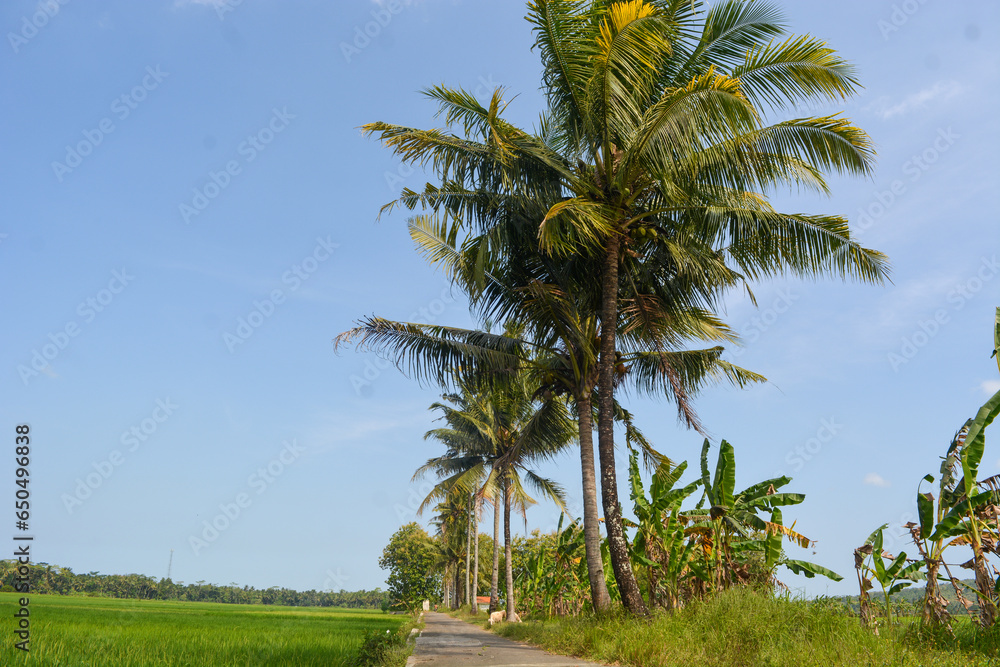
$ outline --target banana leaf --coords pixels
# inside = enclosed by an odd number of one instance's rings
[[[757,483],[737,494],[737,498],[754,498],[765,494],[772,487],[776,490],[790,483],[793,479],[786,476],[773,478]]]
[[[782,536],[778,533],[769,534],[765,540],[765,566],[772,569],[777,563],[781,556]],[[782,525],[782,515],[780,509],[776,508],[772,511],[771,520],[771,524]]]
[[[937,525],[930,539],[936,541],[945,537],[951,537],[963,534],[964,531],[957,530],[964,519],[970,515],[970,508],[973,513],[982,507],[989,504],[1000,504],[1000,494],[990,491],[977,494],[970,500],[966,499],[955,505]]]
[[[969,479],[975,480],[979,464],[982,458],[985,446],[985,436],[984,429],[991,424],[1000,412],[1000,391],[998,391],[978,411],[976,417],[971,420],[965,442],[965,448],[966,454],[962,460],[968,460],[970,469],[965,473]]]
[[[917,505],[920,524],[920,533],[921,539],[927,539],[931,534],[933,530],[935,517],[934,504],[934,496],[930,493],[922,494],[918,492],[917,497]]]
[[[882,531],[888,527],[888,523],[885,523],[870,534],[865,541],[864,544],[874,544],[876,536],[880,535]]]
[[[884,539],[883,538],[883,528],[878,530],[873,543],[872,561],[877,578],[881,583],[887,580],[884,563],[882,557]]]
[[[725,440],[721,440],[715,475],[713,482],[714,500],[714,505],[730,508],[734,507],[735,475],[735,455],[732,445]]]
[[[817,575],[822,575],[834,581],[840,581],[844,578],[831,570],[810,562],[797,560],[786,560],[780,563],[796,574],[802,574],[808,578],[812,578]]]

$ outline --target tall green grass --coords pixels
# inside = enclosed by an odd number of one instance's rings
[[[73,667],[231,665],[357,666],[357,654],[365,631],[396,632],[409,617],[387,615],[377,611],[161,601],[146,601],[43,595],[30,595],[31,627],[30,656],[13,648],[14,613],[19,594],[0,594],[0,636],[3,642],[0,658],[1,665],[64,665]]]
[[[932,665],[963,667],[1000,664],[1000,634],[978,633],[967,621],[956,622],[956,640],[944,633],[932,638],[918,632],[913,622],[881,627],[879,637],[861,627],[857,619],[836,608],[794,600],[783,600],[744,589],[734,589],[703,603],[693,604],[673,615],[659,614],[648,621],[625,617],[558,619],[499,625],[497,633],[513,639],[539,644],[552,651],[635,667],[700,666],[736,667],[863,665],[923,666]]]

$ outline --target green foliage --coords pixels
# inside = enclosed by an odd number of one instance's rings
[[[873,168],[874,147],[867,134],[840,116],[767,122],[767,107],[782,112],[808,101],[843,100],[860,88],[852,67],[819,39],[787,35],[778,11],[769,4],[725,2],[707,12],[700,2],[530,2],[527,14],[542,63],[542,86],[548,105],[537,131],[529,133],[507,122],[505,91],[499,87],[481,101],[467,91],[437,85],[424,93],[437,104],[445,128],[432,130],[375,122],[362,127],[403,161],[432,171],[436,180],[419,191],[407,189],[382,211],[422,209],[409,228],[420,252],[469,293],[473,309],[484,320],[524,323],[526,340],[503,340],[480,332],[370,318],[337,340],[387,352],[397,364],[419,379],[448,384],[456,370],[517,368],[524,344],[546,352],[538,368],[542,393],[571,392],[580,414],[596,404],[606,523],[622,598],[631,610],[643,614],[625,544],[615,482],[613,408],[616,388],[620,383],[673,400],[684,425],[701,426],[690,399],[708,382],[725,378],[738,386],[764,378],[721,360],[722,348],[685,350],[704,341],[735,342],[735,334],[714,314],[727,288],[778,274],[830,275],[881,284],[889,274],[885,256],[858,245],[841,216],[786,214],[774,210],[764,194],[786,185],[827,192],[827,172],[867,176]],[[588,483],[586,526],[592,573],[597,571],[595,499]]]
[[[884,628],[878,637],[864,629],[839,601],[827,599],[812,601],[780,598],[743,587],[730,589],[703,601],[696,601],[676,612],[656,614],[649,620],[624,616],[560,618],[501,625],[494,631],[515,641],[529,641],[557,653],[579,656],[583,660],[633,667],[659,665],[703,667],[764,666],[785,667],[873,666],[913,667],[985,667],[996,664],[1000,653],[1000,634],[977,632],[968,622],[955,627],[956,638],[944,633],[934,637],[917,632],[918,624]]]
[[[916,579],[919,567],[925,568],[922,574],[927,580],[921,617],[923,626],[944,626],[951,630],[948,602],[939,592],[939,582],[947,582],[954,588],[956,597],[971,615],[975,614],[980,625],[987,629],[995,624],[999,585],[989,570],[988,556],[997,554],[1000,541],[1000,475],[978,480],[979,468],[985,452],[985,430],[1000,413],[1000,392],[996,392],[958,432],[942,458],[937,498],[932,492],[920,490],[925,482],[934,484],[934,476],[928,473],[919,481],[916,499],[918,522],[905,525],[909,531],[921,558],[907,566],[905,552],[894,558],[882,552],[882,527],[873,533],[861,548],[854,550],[863,608],[872,577],[882,584],[888,609],[889,595],[907,584],[896,580]],[[970,547],[974,558],[961,566],[971,568],[976,574],[974,587],[959,582],[946,558],[946,551],[953,546]],[[997,308],[993,331],[993,357],[1000,348],[1000,308]],[[974,593],[979,604],[976,610],[966,599],[963,587]]]
[[[403,526],[392,535],[379,560],[379,566],[390,571],[387,581],[393,604],[409,610],[416,609],[424,599],[436,598],[439,587],[439,581],[433,573],[436,554],[436,549],[426,531],[417,524],[412,522]]]
[[[871,534],[859,551],[863,558],[858,569],[862,588],[866,591],[873,588],[872,580],[876,581],[882,589],[884,601],[883,613],[887,619],[891,619],[892,615],[891,597],[924,577],[920,571],[923,562],[909,560],[904,551],[895,556],[883,550],[884,530],[888,525],[883,525]]]
[[[798,504],[806,497],[802,494],[778,492],[792,480],[784,477],[765,480],[736,493],[736,463],[734,447],[724,439],[720,445],[714,476],[710,475],[708,457],[710,446],[706,439],[701,454],[701,477],[683,488],[674,488],[686,470],[686,462],[672,468],[662,464],[652,477],[649,498],[645,496],[639,469],[637,453],[633,451],[630,457],[630,481],[634,512],[639,521],[631,555],[647,572],[649,603],[674,609],[686,601],[736,584],[771,586],[775,568],[782,566],[808,577],[820,575],[839,581],[840,575],[818,565],[804,561],[785,559],[781,543],[785,537],[804,547],[811,544],[808,538],[783,525],[780,507]],[[693,508],[685,511],[681,505],[700,485],[703,489],[702,500]]]
[[[647,587],[651,605],[662,604],[669,608],[677,607],[680,601],[682,579],[688,572],[695,572],[689,566],[696,549],[695,541],[687,539],[685,528],[686,520],[681,514],[681,504],[704,482],[700,479],[680,489],[673,488],[687,468],[687,463],[683,462],[671,470],[668,465],[661,465],[653,475],[650,488],[650,499],[646,499],[639,470],[637,452],[631,451],[630,456],[630,481],[634,512],[639,522],[635,539],[632,546],[634,561],[647,568]]]
[[[405,638],[398,633],[387,630],[383,632],[376,630],[365,630],[357,658],[359,667],[382,667],[388,665],[391,658],[405,646]]]
[[[522,616],[529,614],[555,615],[578,614],[589,605],[589,585],[583,531],[578,518],[564,528],[561,515],[557,527],[553,533],[543,535],[537,532],[528,538],[515,541],[515,551],[513,561],[518,604]]]
[[[104,597],[108,598],[142,600],[169,600],[234,604],[331,607],[366,609],[377,609],[388,600],[388,593],[379,589],[355,591],[299,591],[278,587],[263,589],[235,584],[219,585],[201,581],[190,584],[164,579],[157,580],[142,574],[126,574],[74,573],[71,568],[40,562],[32,565],[29,574],[30,591],[46,594]],[[0,591],[13,592],[16,579],[17,560],[0,560]]]

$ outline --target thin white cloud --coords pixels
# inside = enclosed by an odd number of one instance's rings
[[[988,380],[981,383],[981,388],[987,395],[991,396],[997,393],[1000,389],[1000,381],[992,380]]]
[[[960,270],[947,271],[936,270],[901,283],[880,299],[876,319],[867,319],[865,323],[872,341],[884,341],[889,334],[913,329],[921,317],[944,304],[948,295],[964,276]]]
[[[887,488],[892,484],[876,473],[872,472],[865,475],[864,479],[864,483],[882,488]]]
[[[944,101],[952,98],[963,92],[963,87],[957,81],[939,81],[933,85],[907,97],[901,101],[893,102],[889,97],[881,97],[866,108],[885,120],[925,107],[936,100]]]
[[[388,447],[401,440],[420,439],[427,430],[434,427],[432,421],[435,416],[424,403],[401,403],[389,408],[372,403],[368,406],[359,404],[348,410],[323,410],[314,415],[311,421],[306,423],[302,429],[302,441],[311,451],[320,452],[332,451],[344,447]],[[400,375],[398,370],[391,366],[379,372]],[[378,382],[382,376],[376,376],[372,382]]]

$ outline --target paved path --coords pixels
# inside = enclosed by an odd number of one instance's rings
[[[425,628],[416,641],[416,648],[407,663],[407,667],[416,666],[450,667],[479,666],[502,667],[512,666],[527,667],[601,667],[598,663],[586,662],[575,658],[555,655],[538,648],[515,642],[486,631],[476,626],[437,612],[424,612]]]

